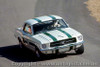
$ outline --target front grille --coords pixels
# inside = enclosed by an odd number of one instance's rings
[[[67,44],[76,42],[76,38],[72,38],[63,40],[59,41],[53,42],[50,44],[50,47],[61,46]]]

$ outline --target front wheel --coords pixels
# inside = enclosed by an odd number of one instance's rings
[[[75,49],[76,54],[83,54],[84,52],[84,46],[83,43],[80,47]]]
[[[35,50],[33,50],[35,55],[36,55],[37,58],[41,58],[43,55],[36,46],[33,45],[33,49]]]

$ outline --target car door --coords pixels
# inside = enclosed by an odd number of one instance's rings
[[[32,35],[32,32],[31,25],[30,25],[26,23],[24,26],[23,31],[23,41],[26,47],[29,43],[30,39]]]

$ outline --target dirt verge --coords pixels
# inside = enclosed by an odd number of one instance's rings
[[[90,15],[96,18],[96,20],[100,22],[100,0],[89,0],[86,2],[84,3],[87,4],[87,7],[91,13]]]

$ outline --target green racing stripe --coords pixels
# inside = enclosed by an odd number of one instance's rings
[[[34,18],[33,19],[39,22],[42,22],[40,19]]]
[[[57,39],[49,33],[45,32],[47,33],[43,33],[46,35],[50,37],[54,42],[58,40]]]
[[[49,17],[53,19],[53,20],[57,20],[56,19],[55,17],[50,15]]]
[[[39,22],[43,22],[41,20],[37,18],[32,18],[35,20]],[[53,20],[57,19],[55,17],[50,15],[49,17],[53,19]]]
[[[58,31],[62,32],[63,33],[69,37],[70,38],[72,38],[72,36],[68,33],[63,30],[59,29]],[[53,20],[57,19],[55,17],[50,15],[49,18],[50,16]]]
[[[70,38],[72,38],[72,36],[68,33],[63,30],[59,29],[57,30],[65,34],[66,35]]]

